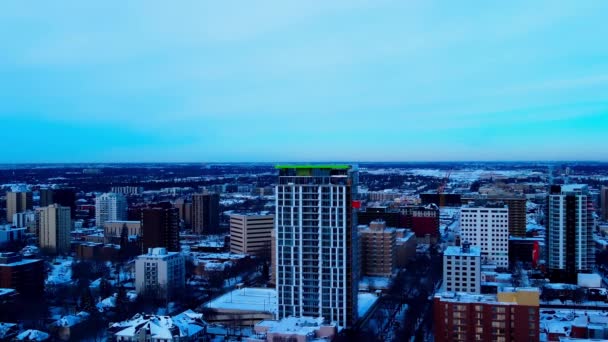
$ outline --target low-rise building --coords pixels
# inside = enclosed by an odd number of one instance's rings
[[[2,247],[13,244],[18,244],[26,238],[27,228],[16,228],[10,225],[0,225],[0,247]]]
[[[85,324],[90,319],[90,314],[84,311],[75,314],[67,315],[63,316],[59,319],[48,326],[49,332],[51,332],[58,340],[63,341],[76,340],[80,338],[85,331],[86,327]]]
[[[278,321],[274,320],[265,320],[258,323],[254,326],[255,335],[245,339],[246,342],[269,342],[282,341],[305,342],[316,341],[314,342],[327,341],[332,341],[339,331],[335,323],[325,323],[323,317],[287,317]]]
[[[608,340],[608,316],[604,310],[592,310],[554,309],[544,308],[540,310],[540,337],[541,341],[555,342],[568,341],[604,341]]]
[[[46,341],[50,340],[50,335],[47,333],[42,331],[31,329],[29,329],[22,332],[18,335],[17,336],[15,340],[17,341],[30,342],[39,342]]]
[[[13,323],[6,323],[0,322],[0,341],[10,341],[14,339],[18,335],[19,331],[19,327],[17,324]]]
[[[44,267],[43,260],[37,259],[24,259],[19,255],[15,253],[0,253],[0,288],[8,288],[15,289],[20,295],[31,297],[38,297],[42,295],[44,291]]]
[[[183,256],[177,252],[169,252],[164,248],[149,248],[147,254],[139,255],[135,262],[135,275],[136,273],[135,283],[138,294],[149,295],[157,298],[170,299],[181,289],[185,287],[185,261]]]
[[[134,342],[145,341],[149,342],[194,341],[198,341],[202,340],[206,333],[207,324],[203,319],[203,315],[190,310],[188,310],[178,315],[169,316],[137,314],[129,320],[111,324],[107,332],[114,336],[116,341],[125,341]]]
[[[537,288],[505,288],[496,295],[474,295],[462,293],[445,292],[435,295],[434,303],[435,340],[440,341],[539,341],[539,292]]]
[[[126,228],[126,232],[128,236],[137,236],[141,237],[141,221],[106,221],[103,226],[104,230],[104,235],[107,243],[116,243],[119,241],[124,229]]]
[[[242,326],[251,326],[262,320],[271,320],[276,318],[277,306],[277,294],[275,289],[267,288],[240,288],[232,291],[212,300],[204,305],[205,317],[208,322],[213,323]]]

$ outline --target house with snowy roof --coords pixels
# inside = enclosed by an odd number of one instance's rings
[[[205,335],[207,324],[203,319],[203,315],[190,310],[188,310],[180,314],[173,316],[150,315],[144,314],[137,314],[129,320],[111,324],[108,330],[109,333],[113,335],[116,341],[146,341],[155,342],[186,341],[198,341]]]
[[[84,325],[83,323],[87,321],[90,317],[90,314],[84,311],[82,311],[72,315],[72,314],[63,316],[59,319],[48,326],[50,332],[60,340],[65,341],[69,340],[83,331]]]

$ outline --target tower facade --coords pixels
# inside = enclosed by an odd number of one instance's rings
[[[608,221],[608,186],[602,186],[601,191],[600,199],[601,205],[601,216],[603,221]]]
[[[127,219],[127,203],[126,199],[123,195],[115,193],[104,193],[96,198],[95,210],[96,210],[96,226],[102,228],[106,221],[118,221]]]
[[[39,241],[41,249],[49,253],[56,254],[66,254],[70,252],[70,243],[71,221],[70,208],[61,206],[57,204],[53,204],[39,209]]]
[[[199,234],[208,234],[217,233],[219,229],[219,194],[215,193],[201,193],[192,195],[192,226],[194,231]]]
[[[32,209],[33,205],[33,201],[32,192],[7,192],[6,197],[6,220],[10,223],[12,222],[14,214],[27,211]]]
[[[482,206],[472,205],[466,205],[461,208],[461,230],[462,240],[470,242],[472,246],[478,246],[481,250],[481,260],[485,263],[491,263],[501,268],[509,268],[508,248],[509,236],[509,207],[501,202],[497,203],[487,203]]]
[[[581,271],[587,271],[592,268],[594,257],[594,248],[592,232],[592,220],[591,201],[587,185],[573,184],[572,185],[552,186],[547,203],[547,249],[548,255],[547,264],[552,280],[571,283],[576,283],[576,274]]]
[[[344,327],[351,327],[357,319],[357,301],[359,270],[358,234],[355,229],[356,219],[352,203],[356,196],[358,180],[358,172],[355,167],[347,165],[286,165],[277,167],[279,174],[278,184],[275,189],[276,269],[277,275],[276,284],[278,299],[278,319],[290,316],[307,316],[320,317]]]
[[[178,209],[173,207],[169,202],[162,202],[164,203],[155,204],[141,210],[141,230],[143,237],[143,250],[145,251],[151,248],[161,247],[171,252],[180,252],[179,229],[179,216]]]

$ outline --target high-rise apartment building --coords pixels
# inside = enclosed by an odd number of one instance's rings
[[[362,275],[387,277],[391,277],[396,267],[396,228],[387,228],[385,222],[381,220],[373,220],[368,226],[362,225],[358,226],[360,237],[361,248],[360,253],[362,266],[361,271]]]
[[[358,235],[356,229],[356,218],[353,208],[353,201],[356,195],[358,180],[358,172],[355,167],[347,165],[287,165],[277,167],[279,174],[278,184],[275,189],[276,199],[276,264],[277,274],[276,285],[278,300],[278,319],[290,316],[305,316],[320,317],[344,327],[351,327],[357,319],[357,300],[359,272]]]
[[[480,293],[481,289],[481,249],[475,246],[471,246],[468,242],[464,241],[461,246],[450,246],[445,249],[443,256],[443,289],[446,291],[472,293]]]
[[[498,203],[487,203],[483,206],[477,206],[473,204],[463,206],[461,209],[460,221],[461,219],[461,239],[481,248],[481,258],[483,263],[490,263],[502,268],[509,268],[509,262],[508,252],[509,242],[509,227],[508,223],[509,214],[509,210],[507,206],[500,202]]]
[[[217,233],[219,229],[219,194],[215,193],[202,193],[192,195],[192,225],[195,232],[199,234],[208,234]]]
[[[10,224],[13,219],[13,215],[17,213],[24,212],[33,208],[32,192],[7,192],[6,197],[6,219]]]
[[[188,201],[187,202],[184,198],[180,198],[175,201],[174,205],[178,210],[179,214],[179,218],[183,221],[185,227],[188,228],[192,227],[192,203]]]
[[[435,243],[439,237],[440,215],[440,211],[438,206],[432,203],[422,206],[402,206],[398,208],[402,216],[403,221],[402,226],[411,229],[416,235],[416,236],[421,243]]]
[[[270,258],[271,250],[271,233],[274,228],[274,215],[264,214],[236,214],[230,215],[230,250],[233,253],[248,254]]]
[[[143,239],[143,249],[144,251],[150,248],[161,247],[165,248],[170,252],[180,252],[179,229],[179,218],[178,209],[173,207],[168,201],[163,203],[155,204],[141,210],[141,228]]]
[[[600,199],[601,205],[601,216],[603,221],[608,221],[608,186],[602,186],[601,191]]]
[[[537,288],[503,288],[497,294],[487,295],[476,295],[448,292],[438,293],[434,298],[434,311],[435,341],[442,342],[452,341],[456,342],[483,341],[539,341],[539,292]]]
[[[552,186],[547,202],[546,218],[547,226],[547,267],[552,280],[571,283],[576,283],[578,272],[591,270],[594,262],[594,246],[592,232],[592,210],[588,187],[580,184],[562,185],[556,185]]]
[[[127,202],[124,195],[115,193],[104,193],[96,198],[95,210],[96,210],[95,216],[97,227],[103,227],[106,221],[112,221],[127,220]]]
[[[526,206],[527,200],[525,196],[511,193],[497,193],[499,194],[481,195],[463,195],[461,200],[463,205],[467,205],[471,202],[473,202],[477,205],[483,205],[489,202],[501,202],[508,206],[509,212],[508,220],[509,226],[509,232],[510,236],[519,237],[526,237],[526,210],[527,210]]]
[[[183,256],[177,252],[169,252],[164,248],[149,248],[147,254],[139,255],[135,262],[135,286],[138,293],[145,296],[150,296],[169,300],[174,297],[177,292],[185,287],[185,261]]]
[[[40,248],[47,253],[56,254],[66,254],[70,252],[70,241],[71,223],[70,208],[61,206],[57,204],[38,209],[39,221],[39,240]]]
[[[39,203],[40,207],[45,207],[54,204],[59,204],[60,206],[69,207],[72,215],[74,215],[76,210],[76,193],[74,188],[58,188],[56,189],[41,189],[39,192]]]

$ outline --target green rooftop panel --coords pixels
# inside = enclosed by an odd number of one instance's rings
[[[293,165],[276,165],[275,168],[278,169],[347,169],[351,168],[351,166],[346,164],[321,164],[317,165],[303,164],[295,164]]]

